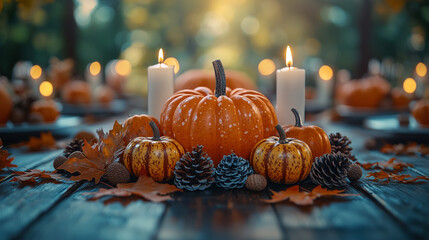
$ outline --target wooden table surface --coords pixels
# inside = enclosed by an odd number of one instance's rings
[[[86,182],[65,183],[59,184],[49,183],[33,186],[18,187],[17,183],[10,182],[10,173],[0,184],[0,239],[183,239],[416,239],[429,239],[429,183],[411,184],[390,183],[386,184],[374,182],[363,179],[358,183],[348,187],[346,192],[360,195],[346,198],[317,199],[314,206],[299,207],[287,202],[276,204],[261,203],[259,199],[267,197],[267,192],[255,193],[243,189],[226,191],[214,188],[203,192],[184,192],[175,195],[175,201],[163,203],[153,203],[140,200],[134,201],[125,207],[117,202],[105,206],[102,201],[87,201],[84,192],[96,191],[99,186]],[[379,136],[360,127],[318,122],[328,132],[341,132],[353,140],[354,153],[361,163],[388,160],[393,156],[366,150],[363,146],[364,140],[370,136]],[[20,170],[30,169],[53,170],[52,161],[62,150],[49,151],[30,153],[22,149],[10,149]],[[415,176],[429,175],[429,157],[415,156],[399,156],[401,160],[415,165],[404,173]],[[112,121],[108,120],[103,123],[105,129],[112,125]],[[94,131],[101,125],[95,124],[87,127]],[[272,186],[277,189],[285,189],[287,186]]]

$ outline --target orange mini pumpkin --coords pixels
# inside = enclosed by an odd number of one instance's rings
[[[86,82],[78,80],[73,80],[75,81],[68,82],[64,87],[62,91],[62,96],[63,100],[67,103],[76,104],[87,104],[91,103],[91,89],[90,85]]]
[[[405,92],[403,89],[399,88],[394,88],[391,93],[392,98],[393,106],[395,109],[407,109],[409,104],[413,99],[413,95]]]
[[[51,100],[41,99],[32,103],[30,112],[32,113],[36,113],[40,114],[43,118],[43,121],[49,123],[55,122],[58,117],[60,114],[57,107],[56,103]]]
[[[194,69],[186,72],[177,77],[175,81],[175,92],[186,89],[193,89],[199,87],[206,87],[214,91],[216,86],[215,76],[209,71],[200,69]],[[241,72],[237,71],[230,71],[226,71],[226,75],[227,87],[233,90],[237,88],[252,89],[254,90],[258,88],[256,86],[253,82],[247,75]]]
[[[285,131],[287,137],[294,138],[304,141],[311,149],[313,158],[319,157],[323,155],[331,152],[331,146],[329,138],[325,131],[319,127],[314,125],[304,126],[302,124],[300,116],[296,109],[292,108],[291,110],[295,117],[296,121],[295,126],[287,125],[282,127]]]
[[[103,85],[98,87],[97,87],[94,92],[94,94],[96,101],[103,104],[104,105],[109,105],[113,100],[115,96],[115,92],[108,86],[107,85]]]
[[[169,137],[160,137],[160,132],[155,122],[151,121],[149,124],[153,131],[153,137],[137,137],[128,144],[123,155],[123,160],[124,164],[130,173],[136,177],[144,175],[151,177],[158,182],[163,182],[171,180],[174,175],[174,168],[177,162],[184,153],[183,147],[175,140]]]
[[[192,146],[203,145],[206,151],[212,158],[216,167],[224,155],[228,155],[234,152],[238,156],[248,159],[253,146],[259,141],[264,138],[272,135],[274,127],[277,123],[277,117],[274,108],[268,99],[262,94],[253,90],[247,90],[239,88],[231,91],[226,87],[226,81],[223,67],[220,60],[213,61],[216,77],[216,88],[215,95],[208,87],[199,87],[193,90],[182,90],[173,95],[165,104],[160,119],[165,135],[174,137],[184,147],[186,151],[192,151]]]
[[[138,115],[135,115],[128,118],[124,123],[124,128],[128,130],[127,131],[124,138],[125,140],[125,144],[127,144],[132,140],[137,137],[153,137],[153,131],[149,124],[151,121],[155,122],[155,123],[160,131],[161,132],[163,132],[157,119],[154,117],[148,115],[142,114]]]
[[[7,122],[12,111],[13,106],[13,102],[11,97],[7,91],[5,86],[1,85],[0,86],[0,125],[4,125]]]
[[[412,114],[416,121],[423,127],[429,127],[429,99],[421,99],[413,106],[412,110]]]
[[[286,138],[285,132],[279,124],[276,128],[280,137],[273,136],[262,140],[255,145],[250,156],[250,163],[256,173],[263,175],[269,179],[272,182],[283,184],[294,184],[303,180],[307,177],[310,172],[313,163],[313,159],[311,151],[308,145],[304,142],[300,140],[292,138]]]

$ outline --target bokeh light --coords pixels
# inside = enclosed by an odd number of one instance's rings
[[[269,75],[273,73],[275,71],[276,67],[274,61],[270,59],[265,59],[261,61],[258,66],[259,73],[263,75]]]
[[[180,65],[177,59],[173,57],[170,57],[166,59],[165,58],[164,63],[170,66],[174,66],[174,73],[176,74],[178,73],[180,69]]]
[[[30,72],[30,76],[34,79],[39,79],[41,77],[42,73],[42,69],[39,65],[35,65],[31,67]]]
[[[403,88],[405,92],[410,93],[410,94],[415,92],[417,85],[416,86],[416,81],[412,78],[407,78],[403,83]]]
[[[427,72],[427,68],[425,64],[421,62],[417,64],[416,67],[416,72],[418,76],[422,77],[426,76]]]
[[[91,75],[95,76],[99,74],[101,70],[101,66],[99,62],[98,61],[94,61],[96,62],[91,63],[89,67],[89,71]]]
[[[115,66],[115,70],[119,75],[124,76],[128,76],[131,72],[131,68],[132,70],[131,64],[126,60],[118,60],[118,61]]]
[[[50,82],[46,81],[44,81],[40,84],[39,89],[39,90],[42,96],[47,97],[51,96],[53,92],[53,86]]]
[[[326,65],[323,65],[319,70],[319,75],[321,79],[326,81],[332,79],[333,75],[333,71],[331,67]]]

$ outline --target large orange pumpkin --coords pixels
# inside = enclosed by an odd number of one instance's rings
[[[313,158],[319,157],[323,155],[331,152],[331,146],[329,138],[325,131],[319,127],[314,125],[304,126],[302,124],[300,116],[296,109],[292,108],[291,110],[295,117],[296,121],[295,126],[287,125],[282,127],[285,131],[287,137],[291,138],[295,138],[301,140],[307,144],[311,148]]]
[[[285,132],[279,124],[276,128],[280,137],[273,136],[262,140],[255,145],[250,156],[250,163],[256,173],[263,175],[273,182],[283,184],[293,184],[304,180],[310,172],[313,161],[312,153],[308,145],[304,142],[300,140],[292,138],[286,138]]]
[[[5,86],[1,85],[0,86],[0,125],[4,125],[7,122],[12,111],[13,106],[13,102],[11,97],[7,91]]]
[[[201,70],[194,69],[186,72],[177,77],[175,81],[175,92],[186,89],[193,89],[199,87],[206,87],[214,91],[216,86],[215,76],[209,71],[200,69]],[[245,74],[241,72],[237,71],[232,71],[230,70],[226,72],[227,87],[231,89],[241,88],[248,89],[256,90],[257,88],[251,79]]]
[[[216,167],[224,155],[228,155],[233,152],[247,160],[253,147],[259,140],[272,135],[274,127],[277,123],[277,117],[273,106],[265,96],[257,91],[238,88],[232,91],[226,88],[226,81],[224,71],[220,60],[213,61],[216,77],[216,88],[215,95],[208,87],[199,87],[193,90],[182,90],[173,95],[165,104],[160,119],[165,135],[174,137],[184,147],[186,151],[192,151],[192,146],[203,145],[206,151],[212,158]]]
[[[142,114],[140,115],[135,115],[128,118],[124,123],[124,128],[128,130],[127,131],[124,138],[125,142],[125,144],[127,144],[132,140],[137,137],[153,137],[153,131],[149,124],[152,120],[156,124],[160,131],[161,132],[163,132],[158,121],[155,117],[150,116],[148,115]]]
[[[137,137],[128,144],[124,152],[123,157],[124,166],[126,167],[131,174],[137,177],[144,175],[151,177],[156,181],[163,182],[171,180],[174,175],[174,168],[176,163],[185,152],[182,146],[175,140],[169,137],[160,137],[160,132],[154,121],[150,122],[150,126],[153,130],[153,137]]]
[[[337,89],[336,97],[340,103],[349,106],[353,107],[368,108],[374,108],[379,107],[382,101],[390,92],[391,86],[386,80],[380,77],[371,77],[364,79],[351,81],[346,83],[341,84]]]
[[[423,127],[429,127],[429,99],[421,99],[413,106],[412,110],[412,114],[416,121]]]
[[[30,111],[32,113],[36,113],[40,114],[43,118],[43,121],[49,123],[55,122],[59,116],[60,115],[59,111],[55,102],[51,100],[41,99],[32,103]]]

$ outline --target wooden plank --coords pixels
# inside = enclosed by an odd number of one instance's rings
[[[180,194],[175,202],[169,203],[169,208],[160,228],[157,238],[162,239],[265,239],[282,239],[282,232],[277,217],[271,205],[267,204],[262,204],[258,201],[266,193],[255,193],[245,190],[231,190],[227,191],[215,188],[201,192],[185,192]]]
[[[85,192],[95,191],[93,184],[85,184],[78,190],[41,217],[23,233],[18,237],[24,239],[63,239],[146,239],[153,239],[157,230],[158,223],[162,217],[166,207],[165,203],[158,203],[144,202],[141,200],[134,201],[125,207],[118,203],[112,203],[108,205],[104,205],[102,201],[86,201],[87,196],[81,194]]]
[[[19,183],[6,181],[0,184],[0,195],[2,196],[0,199],[0,220],[2,223],[0,226],[0,231],[5,239],[13,238],[20,234],[24,229],[41,215],[48,211],[54,205],[73,190],[77,185],[73,183],[58,184],[52,183],[47,183],[42,185],[19,187]],[[53,170],[52,163],[53,162],[49,161],[38,167],[42,170]]]

